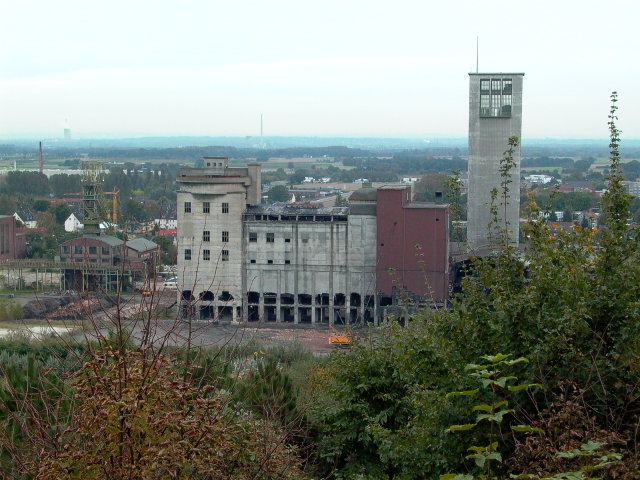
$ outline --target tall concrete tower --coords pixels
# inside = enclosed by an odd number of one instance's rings
[[[520,178],[520,147],[514,153],[515,168],[511,172],[511,180],[505,214],[504,201],[501,197],[499,165],[505,151],[509,148],[508,141],[511,136],[521,138],[523,73],[470,73],[469,124],[469,143],[468,164],[469,178],[467,235],[470,246],[475,249],[489,247],[497,241],[495,227],[491,227],[491,192],[495,187],[499,193],[496,201],[499,222],[498,229],[503,229],[506,222],[511,242],[517,245],[519,236]]]

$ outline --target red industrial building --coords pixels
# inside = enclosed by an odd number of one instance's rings
[[[411,201],[411,189],[405,186],[386,186],[377,189],[377,266],[376,281],[378,293],[387,299],[381,298],[381,304],[387,302],[403,292],[437,302],[445,302],[448,292],[448,223],[448,205]]]
[[[0,261],[10,260],[22,258],[24,257],[26,249],[26,236],[22,233],[18,233],[16,226],[16,221],[14,215],[0,215]]]

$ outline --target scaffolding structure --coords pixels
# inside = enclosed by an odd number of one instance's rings
[[[103,188],[102,187],[105,175],[105,171],[102,163],[95,161],[82,161],[82,179],[84,226],[84,235],[100,235],[100,225],[102,221]]]
[[[117,291],[124,286],[131,284],[134,272],[145,271],[145,266],[139,266],[127,263],[119,265],[104,265],[88,262],[65,262],[42,259],[27,259],[25,260],[8,260],[0,263],[0,271],[5,272],[5,283],[15,290],[21,290],[27,286],[23,276],[26,271],[35,272],[35,290],[39,291],[55,285],[61,290],[75,290],[84,292],[98,286],[98,289],[108,293]],[[49,283],[45,281],[49,276]]]

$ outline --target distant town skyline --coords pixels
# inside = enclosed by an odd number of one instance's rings
[[[260,114],[264,115],[264,136],[376,137],[393,138],[459,138],[468,135],[468,73],[476,71],[476,36],[480,42],[479,71],[524,72],[523,138],[606,138],[609,95],[615,89],[619,94],[619,127],[624,138],[640,138],[640,57],[635,26],[640,7],[632,1],[512,2],[497,0],[489,4],[474,1],[426,2],[400,0],[395,3],[354,0],[349,2],[251,1],[178,1],[93,3],[77,0],[15,2],[0,0],[0,138],[61,138],[67,125],[73,139],[154,136],[260,136]]]

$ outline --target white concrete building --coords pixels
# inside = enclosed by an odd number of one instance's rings
[[[520,176],[520,147],[514,148],[513,159],[515,165],[510,172],[506,205],[501,196],[500,162],[508,148],[510,137],[517,137],[521,141],[523,73],[470,73],[469,116],[469,143],[468,166],[469,185],[468,192],[467,235],[469,245],[473,248],[491,247],[497,237],[495,229],[500,230],[508,229],[510,242],[517,244],[519,240]],[[492,206],[491,193],[494,188],[497,192],[495,203],[498,219],[498,225],[492,225]]]
[[[261,172],[259,164],[251,164],[245,168],[228,168],[228,158],[216,157],[204,157],[204,168],[193,168],[181,169],[177,180],[180,186],[177,196],[178,246],[178,269],[177,274],[182,312],[191,315],[199,314],[201,318],[240,320],[243,314],[243,304],[242,213],[248,206],[257,205],[261,202]]]
[[[226,158],[205,158],[205,168],[181,169],[178,180],[178,256],[177,273],[178,299],[182,315],[201,320],[231,322],[250,321],[305,323],[351,324],[382,321],[386,310],[404,298],[400,290],[413,288],[414,296],[444,302],[447,294],[448,256],[448,224],[445,205],[411,203],[411,186],[395,186],[400,195],[382,195],[383,200],[379,203],[381,191],[366,184],[351,194],[349,207],[324,207],[320,205],[261,205],[260,165],[252,164],[245,168],[229,168]],[[416,275],[421,279],[428,274],[445,286],[426,295],[411,286]],[[414,250],[416,244],[430,245],[429,261],[433,271],[420,267]],[[400,284],[386,288],[381,284],[389,278],[389,270],[397,271]],[[383,255],[386,263],[381,267],[380,257],[384,243],[377,245],[381,231],[390,250]],[[387,213],[378,216],[381,207]]]

